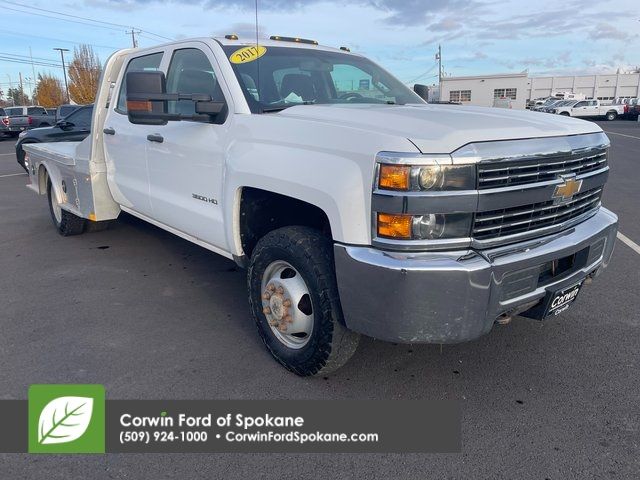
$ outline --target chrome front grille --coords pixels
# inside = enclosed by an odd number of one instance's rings
[[[579,175],[601,169],[607,165],[606,150],[591,151],[586,155],[567,155],[555,157],[489,162],[478,164],[478,189],[496,188],[540,182],[557,179],[560,175],[573,173]]]
[[[485,240],[533,231],[547,227],[558,225],[575,218],[598,207],[600,203],[602,192],[602,186],[575,195],[569,202],[557,203],[552,200],[548,201],[497,210],[478,212],[475,216],[473,231],[473,237],[478,240]]]

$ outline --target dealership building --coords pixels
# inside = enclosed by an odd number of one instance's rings
[[[505,74],[458,77],[443,77],[441,86],[442,94],[440,98],[444,101],[453,101],[471,105],[486,106],[493,106],[494,100],[501,98],[508,98],[512,100],[512,108],[524,109],[526,104],[527,100],[550,96],[560,92],[570,92],[580,94],[584,94],[586,98],[596,98],[608,104],[616,97],[637,97],[640,93],[640,73],[542,77],[529,77],[527,73]]]

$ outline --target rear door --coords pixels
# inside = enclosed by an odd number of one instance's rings
[[[129,58],[119,77],[116,87],[117,96],[111,103],[104,124],[103,135],[106,161],[108,168],[108,183],[115,201],[127,209],[151,217],[153,213],[149,196],[149,182],[146,155],[147,135],[153,133],[153,126],[131,124],[127,118],[125,74],[131,71],[155,71],[160,69],[163,57],[164,51],[160,49]]]
[[[150,193],[154,214],[153,218],[160,222],[222,249],[227,249],[223,224],[223,210],[221,204],[222,179],[229,121],[228,106],[213,121],[169,121],[167,125],[151,127],[155,136],[147,142],[147,153],[150,181]],[[221,81],[221,73],[210,47],[201,42],[187,42],[166,54],[171,59],[167,69],[166,84],[168,93],[207,94],[215,101],[227,102],[230,96],[226,87]],[[195,104],[189,100],[168,103],[169,112],[190,115],[195,114]]]
[[[598,101],[596,100],[588,100],[590,101],[586,101],[587,105],[585,111],[587,116],[597,116],[601,114],[600,109],[598,105]]]

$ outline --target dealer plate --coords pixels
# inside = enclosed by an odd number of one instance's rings
[[[576,299],[584,281],[580,281],[580,282],[569,287],[564,288],[553,293],[549,297],[545,314],[543,318],[554,317],[567,310]]]

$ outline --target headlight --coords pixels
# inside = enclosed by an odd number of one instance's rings
[[[377,213],[377,237],[399,240],[431,240],[469,237],[473,213],[411,215]]]
[[[475,189],[476,179],[475,165],[444,165],[435,163],[430,165],[415,166],[407,165],[395,165],[381,164],[379,169],[378,188],[385,190],[408,191],[418,191],[422,190],[435,191],[458,190],[470,190]]]

